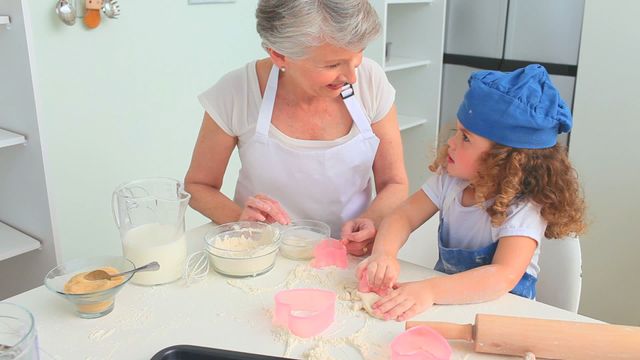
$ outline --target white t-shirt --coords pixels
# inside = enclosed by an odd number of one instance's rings
[[[490,245],[503,237],[514,236],[524,236],[534,239],[538,245],[526,272],[536,277],[539,271],[538,262],[540,243],[548,224],[540,214],[541,206],[529,200],[520,201],[510,206],[507,211],[507,217],[503,224],[497,227],[492,227],[490,217],[484,208],[476,205],[466,207],[461,204],[463,191],[469,185],[468,181],[444,173],[431,176],[423,185],[422,189],[442,213],[442,220],[441,229],[444,239],[448,239],[448,243],[443,244],[448,248],[469,249],[477,249]],[[489,200],[483,205],[488,206],[493,200]]]
[[[198,96],[199,101],[205,110],[226,133],[237,138],[239,147],[252,138],[255,132],[259,110],[262,100],[256,69],[256,61],[252,61],[243,67],[230,72],[224,76],[213,86]],[[389,82],[383,69],[375,62],[364,57],[362,62],[356,70],[357,81],[353,85],[356,96],[360,101],[371,123],[379,121],[390,111],[395,99],[395,90]],[[357,126],[353,126],[350,132],[346,135],[337,139],[326,141],[294,139],[279,131],[275,126],[271,125],[269,135],[288,145],[300,148],[328,148],[344,143],[358,134]]]

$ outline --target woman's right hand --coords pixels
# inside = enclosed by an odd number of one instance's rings
[[[290,223],[290,218],[279,202],[263,194],[259,194],[248,198],[246,202],[239,219],[241,221],[257,221],[271,223],[277,222],[285,225]]]
[[[369,288],[380,295],[384,295],[391,289],[392,289],[399,275],[400,267],[398,260],[393,256],[382,254],[377,254],[375,252],[368,258],[362,261],[358,266],[356,270],[357,279],[361,279],[365,274],[368,279]]]

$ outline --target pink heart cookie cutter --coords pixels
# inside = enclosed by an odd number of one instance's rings
[[[338,240],[329,238],[321,241],[314,249],[314,259],[312,260],[310,265],[315,268],[322,268],[330,266],[335,266],[343,269],[348,267],[347,254],[347,250],[344,244]]]
[[[289,290],[282,290],[275,295],[275,310],[273,322],[275,325],[287,327],[290,332],[299,337],[306,338],[319,334],[331,325],[335,318],[335,307],[337,295],[333,291],[321,289],[291,289]]]
[[[392,354],[391,359],[394,360],[449,360],[452,354],[452,350],[447,340],[434,330],[427,326],[418,326],[412,328],[397,336],[393,339],[390,345]]]

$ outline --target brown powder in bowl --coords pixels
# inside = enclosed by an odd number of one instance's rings
[[[124,277],[122,276],[115,277],[108,280],[89,280],[85,279],[85,275],[89,272],[83,272],[73,276],[65,285],[64,288],[65,293],[70,294],[89,294],[110,289],[120,284],[124,281]],[[78,311],[86,313],[95,313],[100,312],[110,307],[113,303],[113,299],[108,300],[92,303],[91,304],[90,300],[86,303],[81,303],[77,305]],[[103,267],[98,269],[106,271],[110,275],[119,273],[119,271],[112,267]]]

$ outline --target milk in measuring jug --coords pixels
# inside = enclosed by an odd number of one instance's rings
[[[157,261],[160,265],[160,269],[156,271],[140,272],[133,276],[131,281],[136,284],[143,285],[153,285],[166,283],[174,281],[181,277],[184,269],[185,261],[187,250],[185,237],[182,231],[178,231],[175,226],[155,223],[149,223],[133,228],[125,233],[123,244],[124,256],[131,260],[137,267],[145,265],[153,261]]]

